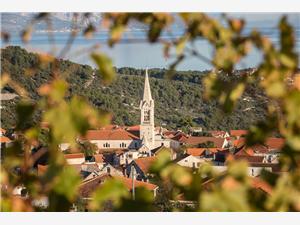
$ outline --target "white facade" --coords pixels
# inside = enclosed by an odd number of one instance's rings
[[[100,149],[135,149],[139,147],[140,143],[140,141],[138,140],[90,140],[90,142],[94,144]]]
[[[260,175],[260,174],[263,169],[268,171],[272,172],[272,168],[270,167],[254,166],[249,165],[247,169],[248,171],[248,175],[253,177],[257,177],[256,176]],[[224,166],[213,166],[214,170],[216,170],[218,172],[223,172],[227,170],[228,168],[229,167],[222,165]]]
[[[79,158],[72,158],[68,159],[68,157],[66,160],[68,164],[81,164],[85,162],[85,158],[83,157]]]
[[[190,155],[186,157],[177,162],[177,164],[178,164],[185,167],[195,168],[199,168],[202,162],[204,162],[204,160],[199,157]]]
[[[139,151],[133,150],[129,150],[131,151],[127,151],[120,155],[120,165],[123,165],[128,164],[132,161],[138,158],[139,158],[140,154]]]

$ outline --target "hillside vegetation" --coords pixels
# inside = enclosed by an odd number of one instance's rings
[[[155,101],[155,123],[173,129],[177,128],[186,129],[190,126],[200,126],[208,130],[223,129],[221,130],[238,129],[245,129],[255,122],[264,118],[266,111],[266,98],[260,89],[255,85],[250,86],[246,91],[242,99],[238,104],[234,113],[229,115],[224,114],[215,101],[206,102],[203,97],[203,86],[201,80],[207,71],[202,72],[196,71],[176,71],[172,80],[164,79],[165,69],[151,69],[149,71],[152,94]],[[139,105],[142,95],[144,79],[144,71],[131,68],[117,68],[118,76],[115,82],[108,86],[103,85],[98,71],[87,65],[82,65],[66,60],[57,59],[56,64],[61,75],[66,78],[69,83],[69,95],[79,95],[85,97],[93,105],[97,108],[105,109],[109,111],[113,114],[113,123],[121,125],[133,125],[139,123]],[[2,74],[6,72],[10,74],[12,79],[22,85],[27,90],[29,95],[32,100],[36,100],[40,97],[37,91],[38,87],[52,79],[52,75],[50,73],[53,63],[39,66],[39,69],[32,71],[30,69],[35,67],[39,62],[38,56],[19,47],[13,46],[1,50],[1,68]],[[15,105],[19,98],[12,100],[1,102],[1,126],[5,128],[9,128],[14,126],[16,122],[15,112]],[[14,87],[5,86],[2,92],[11,93],[15,93]],[[246,74],[248,70],[236,71],[236,76],[241,76]],[[39,116],[37,114],[35,120],[38,120]],[[229,78],[224,75],[224,80]]]

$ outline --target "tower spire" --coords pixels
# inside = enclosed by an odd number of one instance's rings
[[[148,73],[148,68],[146,68],[145,77],[144,89],[143,100],[146,101],[152,100],[151,91],[149,82]]]

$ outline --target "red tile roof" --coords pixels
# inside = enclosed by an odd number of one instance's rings
[[[222,148],[224,143],[224,138],[207,137],[199,136],[201,137],[195,136],[191,136],[187,138],[185,142],[186,144],[195,145],[208,142],[213,142],[215,146],[214,147],[218,148]]]
[[[150,167],[155,160],[157,158],[154,156],[150,157],[146,157],[135,159],[134,161],[144,173],[147,173],[149,171]]]
[[[90,197],[93,192],[95,191],[98,186],[102,184],[105,180],[105,179],[110,178],[110,175],[106,174],[105,174],[98,176],[82,183],[79,187],[79,195],[83,197]]]
[[[268,194],[271,194],[272,192],[272,187],[267,183],[258,177],[251,177],[250,184],[254,189],[261,190]],[[212,188],[213,184],[219,183],[220,181],[220,179],[217,180],[216,178],[212,178],[202,183],[203,187],[204,185],[205,190],[210,190]],[[223,175],[221,181],[226,177],[224,176]]]
[[[248,130],[230,130],[230,136],[239,136],[246,135],[248,132]]]
[[[240,148],[244,146],[246,142],[246,139],[244,138],[240,138],[238,139],[233,141],[234,148],[235,147]]]
[[[266,146],[270,148],[268,149],[280,149],[284,146],[285,142],[285,139],[281,138],[276,138],[270,137],[272,138],[267,138],[266,142],[265,143]]]
[[[0,138],[1,143],[8,143],[12,141],[7,137],[3,136],[2,136]]]
[[[154,189],[158,188],[158,186],[154,184],[146,182],[135,180],[134,179],[134,183],[135,187],[143,187],[149,190],[156,190]],[[123,177],[119,176],[115,176],[117,177],[113,177],[119,180],[131,191],[132,189],[132,178]]]
[[[223,131],[219,130],[221,131],[215,130],[213,131],[209,131],[210,134],[215,137],[222,136],[226,135],[226,131]]]
[[[113,130],[89,130],[83,139],[90,140],[135,140],[139,139],[138,137],[134,135],[123,129],[115,129]]]
[[[212,153],[216,153],[217,151],[221,151],[224,149],[214,148],[187,148],[186,154],[187,153],[188,155],[199,156],[200,156],[204,154],[206,150],[210,151]]]
[[[74,153],[70,154],[64,154],[65,159],[70,159],[81,158],[85,158],[85,157],[83,153]]]
[[[133,126],[127,127],[127,129],[125,130],[132,131],[140,131],[140,125],[135,125]]]
[[[172,137],[172,139],[180,142],[185,142],[187,140],[187,136],[186,135],[182,133],[180,133],[176,134],[176,135]]]
[[[112,177],[108,174],[105,174],[98,176],[82,183],[79,187],[79,194],[83,197],[90,197],[91,195],[99,186],[100,185],[104,183],[106,179],[116,179],[122,182],[128,190],[132,191],[132,180],[133,179],[119,176]],[[148,189],[149,190],[154,190],[159,187],[158,186],[153,184],[136,180],[134,181],[135,187],[144,187]]]
[[[251,180],[251,186],[256,189],[259,189],[267,193],[267,194],[271,194],[272,192],[272,187],[267,183],[261,179],[257,177],[253,177]]]
[[[239,151],[234,154],[236,155],[240,155],[249,156],[253,156],[254,154],[254,150],[253,149],[248,147],[248,148],[245,147],[239,150]]]

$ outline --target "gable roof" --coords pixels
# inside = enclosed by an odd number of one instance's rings
[[[113,129],[111,130],[89,130],[83,138],[83,139],[90,140],[138,140],[139,138],[131,133],[123,129]]]
[[[186,153],[189,155],[196,156],[200,156],[205,153],[206,148],[187,148]]]
[[[222,148],[225,140],[224,138],[207,137],[199,136],[201,137],[195,136],[190,136],[190,138],[189,136],[185,142],[186,144],[195,145],[208,142],[213,142],[215,146],[214,147],[218,148]]]
[[[81,184],[79,187],[79,195],[83,197],[90,197],[90,196],[95,189],[104,182],[105,179],[110,177],[107,173],[100,175],[95,177],[95,178],[90,179],[82,183]]]
[[[150,157],[146,157],[140,158],[133,160],[144,173],[147,173],[149,171],[150,167],[155,160],[157,158],[154,156]]]
[[[246,143],[246,138],[242,138],[244,137],[241,138],[234,140],[233,139],[233,143],[234,147],[240,148],[244,146]]]
[[[187,140],[187,136],[183,133],[179,132],[176,134],[174,135],[176,136],[174,136],[170,139],[175,140],[181,142],[185,142]]]
[[[237,155],[242,156],[240,155],[248,156],[252,156],[254,155],[254,151],[253,148],[248,147],[244,147],[242,148],[235,153],[235,155]]]

